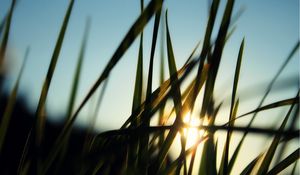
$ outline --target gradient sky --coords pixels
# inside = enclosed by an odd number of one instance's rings
[[[235,5],[234,15],[241,9],[246,10],[235,24],[237,28],[225,48],[217,81],[216,92],[219,102],[230,94],[233,78],[234,69],[241,41],[245,36],[245,46],[239,86],[241,103],[240,108],[240,113],[254,109],[258,103],[258,97],[262,95],[267,84],[275,74],[299,38],[299,0],[253,0],[249,1],[237,0]],[[84,0],[75,2],[59,59],[49,92],[47,102],[47,110],[54,116],[62,115],[66,112],[66,108],[84,29],[86,18],[90,16],[92,21],[80,84],[78,97],[75,104],[79,104],[99,75],[128,30],[140,13],[139,0],[112,0],[108,1],[90,0]],[[7,84],[7,90],[11,89],[21,65],[26,48],[30,47],[29,59],[21,83],[21,93],[29,103],[30,108],[34,111],[36,108],[42,85],[69,0],[54,0],[48,1],[26,0],[20,0],[13,16],[12,26],[9,40],[10,78]],[[104,99],[96,125],[103,128],[119,128],[130,114],[131,109],[139,43],[137,39],[112,72]],[[177,68],[181,67],[198,41],[203,41],[208,11],[208,1],[204,0],[176,1],[166,0],[164,7],[168,9],[169,25],[177,64]],[[146,71],[148,67],[149,54],[154,19],[145,27],[144,50],[144,77],[147,77]],[[291,97],[295,95],[298,82],[291,82],[294,88],[286,88],[270,95],[265,103]],[[298,52],[280,77],[280,79],[299,75],[299,57]],[[160,42],[158,43],[156,52],[154,74],[155,78],[153,88],[157,88],[158,80]],[[2,20],[10,5],[10,0],[0,0],[0,19]],[[226,1],[221,1],[221,5],[217,20],[218,28]],[[88,120],[83,114],[79,119],[79,124]],[[256,124],[274,123],[277,118]],[[257,94],[250,94],[253,89]],[[88,109],[89,104],[82,113]],[[53,118],[54,121],[60,118]]]

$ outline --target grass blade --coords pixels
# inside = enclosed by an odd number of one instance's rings
[[[236,93],[237,90],[239,77],[241,64],[242,60],[244,45],[244,40],[243,38],[239,51],[238,58],[235,71],[233,87],[232,94],[230,110],[229,117],[229,121],[232,121],[235,119],[238,106],[239,102],[237,100],[236,105],[234,105],[235,101]],[[224,156],[222,159],[223,166],[221,166],[221,174],[227,174],[231,171],[228,170],[228,158],[231,133],[229,130],[227,133],[226,142],[225,140]],[[229,125],[229,126],[233,126],[234,124],[234,122],[230,122]]]
[[[22,65],[22,66],[18,75],[17,80],[10,95],[6,106],[4,112],[1,122],[0,127],[0,154],[1,154],[5,139],[8,127],[10,122],[14,107],[17,97],[17,95],[21,78],[23,74],[24,69],[27,61],[29,52],[29,48],[27,48],[26,51]]]
[[[176,113],[176,117],[175,121],[174,126],[170,131],[158,154],[158,156],[157,160],[154,165],[154,170],[156,173],[160,172],[160,169],[166,156],[169,149],[178,131],[178,122],[181,121],[181,110],[182,106],[181,101],[181,96],[180,89],[178,85],[172,85],[172,87],[170,87],[174,89],[173,97],[174,105]],[[171,78],[170,77],[171,82],[178,81],[176,64],[174,55],[169,31],[168,24],[167,11],[166,13],[166,19],[167,39],[167,47],[168,57],[169,67],[169,71]]]
[[[262,154],[260,154],[260,155],[250,162],[244,169],[241,173],[240,175],[249,175],[254,167],[255,165],[262,156]]]
[[[74,0],[71,0],[68,7],[62,26],[59,35],[52,55],[50,64],[48,68],[47,74],[44,81],[41,93],[36,112],[36,128],[35,132],[36,136],[36,143],[37,147],[39,147],[42,141],[44,125],[45,125],[45,119],[43,115],[43,112],[45,105],[48,92],[51,82],[59,56],[62,45],[67,27],[70,17],[74,2]]]
[[[152,0],[147,7],[132,26],[120,44],[102,73],[83,100],[80,104],[76,111],[74,113],[71,118],[65,125],[62,131],[58,137],[57,138],[54,144],[55,150],[59,150],[63,145],[61,141],[65,139],[67,137],[68,133],[76,119],[79,113],[83,107],[94,93],[103,81],[106,79],[110,72],[117,63],[121,58],[122,56],[133,42],[135,39],[143,29],[153,15],[157,10],[161,8],[162,4],[162,0]],[[54,149],[50,151],[50,155],[55,153]]]
[[[209,104],[211,102],[214,89],[215,81],[221,59],[222,54],[226,39],[227,33],[229,26],[233,7],[234,3],[234,0],[228,0],[226,6],[225,10],[221,24],[216,41],[214,49],[211,60],[207,60],[210,65],[209,75],[206,83],[203,101],[203,105],[202,105],[201,109],[200,118],[204,117]]]
[[[6,20],[6,24],[5,26],[3,39],[0,47],[0,67],[2,67],[6,52],[8,40],[10,31],[12,18],[14,11],[16,3],[16,0],[12,0],[12,1]]]
[[[300,150],[299,148],[296,150],[288,156],[283,160],[273,167],[267,174],[268,175],[278,174],[279,173],[293,163],[297,161],[300,157]]]
[[[262,174],[266,174],[267,172],[274,155],[277,147],[280,141],[281,135],[275,135],[275,136],[271,144],[271,145],[267,151],[265,156],[262,162],[262,163],[259,168],[257,173],[258,175]],[[286,124],[292,111],[295,104],[295,101],[291,106],[288,112],[281,125],[279,129],[279,131],[283,131]],[[298,97],[298,93],[299,93],[298,91],[297,95]]]

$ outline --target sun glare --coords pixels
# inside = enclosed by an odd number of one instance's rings
[[[184,134],[186,138],[186,147],[187,149],[191,147],[197,143],[197,142],[204,133],[204,130],[195,127],[198,126],[202,123],[201,122],[200,119],[192,116],[190,112],[187,112],[184,117],[183,120],[183,122],[189,125],[191,127],[184,128]]]

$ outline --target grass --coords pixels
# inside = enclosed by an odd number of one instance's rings
[[[286,126],[290,120],[293,124],[299,117],[299,92],[292,97],[263,105],[277,79],[299,48],[298,41],[283,64],[270,82],[257,108],[238,116],[240,101],[238,95],[238,86],[243,54],[247,47],[247,40],[243,39],[241,42],[235,68],[234,81],[232,87],[230,110],[227,123],[223,125],[216,125],[215,120],[220,116],[219,110],[223,107],[222,103],[216,104],[216,98],[214,92],[216,81],[224,50],[227,42],[234,33],[235,28],[231,29],[231,25],[235,22],[237,17],[232,17],[235,0],[228,0],[222,18],[220,27],[216,28],[216,17],[219,12],[220,0],[213,0],[210,7],[209,17],[201,50],[199,57],[193,56],[199,45],[197,45],[183,66],[178,69],[172,43],[171,32],[168,23],[168,12],[163,10],[163,0],[152,0],[144,9],[144,2],[141,0],[141,13],[121,42],[106,66],[77,108],[74,107],[80,81],[81,69],[85,53],[89,24],[88,20],[82,46],[80,50],[65,121],[61,127],[49,150],[45,151],[43,142],[49,139],[44,135],[46,118],[45,107],[48,91],[51,86],[51,80],[56,68],[65,35],[75,0],[70,0],[45,78],[35,116],[35,120],[31,128],[18,165],[18,173],[11,169],[9,173],[28,174],[60,174],[63,168],[63,164],[71,146],[70,139],[74,123],[79,113],[92,97],[102,84],[103,88],[97,100],[97,107],[92,114],[95,120],[103,99],[111,72],[135,40],[139,37],[140,41],[139,45],[132,106],[132,113],[119,129],[93,134],[93,121],[86,131],[85,141],[81,150],[75,156],[77,161],[69,163],[71,168],[66,171],[81,174],[181,174],[218,175],[232,174],[232,168],[238,164],[239,152],[244,151],[242,146],[249,133],[261,135],[272,139],[270,146],[244,167],[241,174],[276,174],[281,172],[291,165],[295,167],[299,157],[299,148],[292,150],[285,149],[292,140],[299,139],[299,130],[295,125]],[[289,106],[289,109],[279,127],[265,128],[252,126],[253,122],[257,115],[266,110],[275,110],[283,106]],[[24,66],[22,66],[18,79],[11,93],[1,120],[0,131],[0,157],[4,154],[2,147],[5,143],[7,130],[10,126],[10,120],[17,97],[18,88]],[[153,16],[154,22],[147,82],[143,81],[144,63],[143,30]],[[16,2],[13,0],[9,12],[1,22],[0,34],[2,39],[1,44],[0,66],[3,66],[12,18]],[[163,28],[161,43],[162,48],[166,39],[167,60],[169,75],[168,79],[164,81],[164,48],[159,58],[155,58],[155,51],[159,29]],[[199,126],[193,126],[189,123],[184,123],[184,116],[188,113],[193,113],[197,105],[196,101],[199,97],[201,92],[205,93],[200,108],[200,113],[196,117],[201,121]],[[160,86],[156,89],[152,90],[154,65],[154,58],[160,60]],[[197,140],[191,147],[187,147],[187,136],[184,129],[188,131],[193,128],[203,130],[203,134],[197,136]],[[170,149],[176,141],[176,136],[180,136],[180,152],[177,158],[173,159],[170,156]],[[236,132],[242,133],[242,137],[230,156],[229,149],[233,149],[231,140]],[[238,126],[234,122],[250,115],[250,122],[245,126]],[[220,145],[215,134],[218,130],[224,133],[225,143]],[[159,112],[159,118],[156,126],[149,125],[154,120],[156,112]],[[211,38],[213,30],[217,31],[216,39]],[[170,124],[165,121],[170,121],[173,114],[175,117],[174,122]],[[283,157],[283,150],[288,151],[288,157]],[[170,101],[173,109],[168,109],[166,105]],[[217,163],[217,158],[221,156],[221,163]],[[218,147],[223,147],[222,152],[218,152]],[[195,167],[199,167],[199,172],[194,171]],[[295,174],[295,168],[292,169],[291,174]],[[197,156],[196,152],[201,152],[201,156]],[[185,83],[190,85],[183,89]],[[192,74],[195,69],[197,74]],[[147,87],[144,93],[143,87]],[[188,82],[190,76],[192,80]]]

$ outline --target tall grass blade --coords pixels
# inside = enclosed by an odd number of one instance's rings
[[[298,49],[300,45],[300,41],[298,41],[290,53],[287,57],[285,61],[279,69],[278,71],[271,81],[267,88],[267,89],[258,106],[257,109],[242,115],[235,118],[237,119],[252,113],[254,113],[254,114],[251,119],[247,126],[247,128],[249,128],[253,122],[256,117],[257,113],[262,110],[259,110],[264,102],[266,98],[270,92],[275,82],[278,78],[281,73],[285,68],[288,63],[294,55]],[[246,131],[243,136],[238,145],[240,145],[235,149],[234,154],[238,155],[240,149],[248,133],[248,131]],[[261,109],[270,109],[280,106],[287,103],[285,102],[278,102],[276,105],[276,103],[268,105],[267,105]],[[295,100],[291,100],[290,98],[289,104],[290,104]],[[298,102],[296,99],[295,103],[299,103],[299,99]]]
[[[0,47],[0,68],[2,68],[2,67],[6,52],[8,41],[9,36],[10,32],[12,18],[14,11],[16,3],[16,0],[12,0],[12,1],[7,17],[5,18],[5,22],[3,20],[3,23],[5,23],[5,26],[3,39]]]
[[[211,102],[214,89],[215,82],[219,66],[221,59],[222,54],[226,39],[227,33],[229,26],[233,7],[234,3],[234,0],[228,0],[226,6],[225,10],[221,24],[216,41],[213,53],[210,61],[210,58],[208,61],[209,65],[210,63],[210,68],[207,81],[206,83],[204,95],[203,100],[203,104],[201,108],[201,110],[200,117],[204,117],[209,104]]]
[[[76,67],[74,76],[73,81],[71,87],[71,91],[68,104],[67,111],[65,119],[65,123],[66,123],[70,120],[75,104],[75,100],[76,102],[78,92],[78,88],[80,81],[80,77],[82,69],[86,47],[88,38],[89,30],[90,32],[91,19],[89,18],[87,18],[85,29],[83,37],[82,44],[80,49]],[[60,167],[66,153],[68,146],[69,137],[71,133],[69,130],[68,136],[63,140],[64,144],[64,146],[61,151],[60,157],[57,164],[57,167]],[[48,156],[57,156],[54,154],[52,154]],[[50,166],[51,162],[49,165],[44,165],[47,166],[45,167]]]
[[[70,17],[74,2],[74,0],[71,0],[68,7],[58,38],[52,55],[50,64],[48,68],[47,74],[44,81],[42,89],[37,108],[36,113],[36,128],[35,132],[36,136],[36,143],[37,147],[39,147],[42,141],[43,133],[45,122],[45,117],[43,114],[43,112],[45,105],[48,92],[51,82],[59,56],[62,45],[67,27]]]
[[[149,137],[145,136],[147,138],[141,138],[144,141],[140,141],[140,138],[132,137],[132,144],[129,145],[128,161],[127,170],[127,174],[132,174],[139,166],[139,164],[142,164],[141,171],[146,171],[147,167],[144,166],[143,161],[145,158],[147,163],[147,159],[145,155],[144,159],[143,159],[139,153],[140,152],[139,148],[148,150],[148,138]],[[140,106],[142,102],[143,90],[143,32],[142,30],[140,37],[140,38],[137,67],[136,74],[134,93],[132,109],[132,113]],[[134,120],[131,124],[132,127],[136,127],[140,124],[140,120]],[[141,0],[141,14],[143,11],[143,0]],[[145,175],[146,172],[141,173]]]
[[[283,160],[277,164],[267,173],[267,175],[271,175],[280,173],[282,171],[293,163],[297,161],[300,157],[300,150],[299,148],[296,150],[288,156]]]
[[[232,121],[233,121],[236,116],[237,109],[238,105],[238,100],[235,107],[235,104],[234,106],[235,101],[236,93],[237,90],[239,77],[241,64],[242,60],[244,45],[244,40],[243,38],[239,51],[238,58],[235,71],[233,87],[232,93],[230,110],[229,117],[229,121]],[[223,166],[221,168],[221,174],[227,174],[231,171],[228,170],[228,158],[231,133],[231,131],[228,131],[227,133],[226,142],[225,140],[224,156],[222,159]],[[229,126],[233,126],[234,124],[234,122],[230,122],[229,125]]]
[[[2,151],[6,135],[8,127],[10,123],[10,122],[14,107],[17,97],[20,81],[23,74],[24,69],[28,58],[30,48],[27,48],[26,51],[22,65],[22,66],[18,75],[17,80],[14,86],[10,95],[6,106],[4,112],[1,122],[0,127],[0,153],[1,155]]]
[[[65,139],[68,134],[68,132],[71,128],[76,119],[76,118],[83,107],[94,93],[103,81],[106,79],[110,72],[130,46],[139,34],[143,29],[144,27],[155,13],[155,12],[161,8],[162,4],[162,0],[152,0],[147,7],[134,23],[124,38],[115,52],[107,65],[102,73],[83,100],[75,111],[71,118],[65,125],[62,131],[55,141],[55,150],[50,151],[50,154],[55,154],[56,150],[59,150],[62,146],[63,145],[61,141]]]
[[[171,88],[175,89],[174,90],[174,92],[172,96],[174,102],[174,106],[176,113],[176,118],[174,124],[172,128],[169,132],[165,141],[162,146],[162,147],[159,152],[158,155],[157,161],[155,161],[154,170],[156,173],[160,172],[160,169],[166,156],[169,149],[178,131],[178,125],[181,120],[181,110],[182,106],[181,101],[181,94],[180,90],[179,85],[174,85],[173,83]],[[169,68],[170,78],[171,82],[178,81],[176,64],[171,41],[168,25],[167,11],[166,13],[166,19],[167,39],[167,48],[168,58]],[[185,151],[183,147],[182,149],[184,151]],[[179,164],[179,168],[181,167]]]

